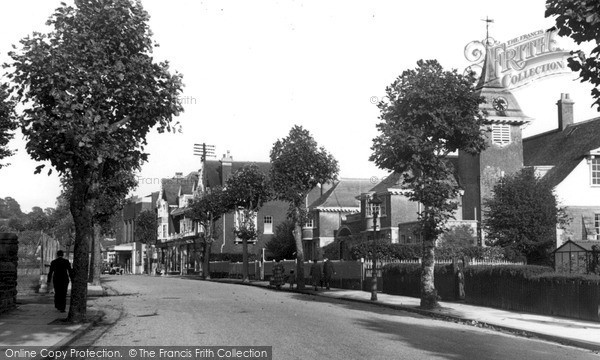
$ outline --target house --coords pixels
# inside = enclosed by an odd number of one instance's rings
[[[321,249],[334,241],[337,231],[349,215],[360,213],[360,202],[355,196],[364,192],[373,186],[371,179],[358,179],[342,178],[332,183],[324,184],[320,186],[309,194],[309,199],[318,195],[320,195],[308,205],[309,219],[303,228],[302,240],[305,246],[303,250],[307,260],[321,259],[323,256]]]
[[[135,274],[142,274],[145,270],[145,259],[144,255],[146,250],[146,245],[136,238],[135,226],[136,224],[135,220],[140,213],[144,211],[154,211],[153,205],[156,201],[158,193],[154,193],[145,197],[133,197],[123,208],[121,212],[122,216],[122,229],[121,233],[117,233],[116,242],[112,251],[114,251],[114,262],[121,267],[128,273]]]
[[[568,94],[562,94],[560,99],[557,103],[558,109],[558,125],[557,129],[524,139],[524,162],[526,166],[533,166],[537,174],[553,186],[561,207],[563,207],[570,220],[565,229],[559,229],[557,237],[557,247],[569,240],[575,241],[600,240],[600,118],[575,123],[573,115],[574,102],[570,99]]]

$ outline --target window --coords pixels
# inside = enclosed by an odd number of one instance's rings
[[[371,203],[370,203],[369,199],[366,200],[367,202],[366,216],[371,218],[376,210],[378,214],[378,217],[386,216],[386,201],[384,197],[383,197],[379,199],[383,200],[382,201],[380,205],[375,205]]]
[[[510,130],[510,125],[502,124],[493,124],[492,127],[492,143],[498,145],[505,145],[511,143]]]
[[[314,222],[312,218],[308,219],[307,219],[305,224],[305,228],[314,228]]]
[[[162,225],[162,236],[163,238],[167,238],[167,225]]]
[[[272,216],[264,216],[263,221],[264,228],[263,232],[266,234],[272,234],[273,232],[273,221]]]
[[[591,167],[591,185],[594,186],[600,186],[600,158],[596,157],[593,160],[592,158],[590,163]]]
[[[596,240],[600,240],[600,213],[596,213],[598,214],[595,214],[595,224],[596,236],[595,234]]]

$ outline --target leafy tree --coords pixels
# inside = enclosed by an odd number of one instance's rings
[[[190,203],[190,214],[193,220],[197,222],[203,229],[203,236],[202,234],[204,248],[203,263],[203,277],[210,280],[210,270],[209,266],[211,245],[215,240],[217,236],[217,228],[216,223],[224,214],[228,212],[228,203],[225,192],[219,187],[210,188],[204,193],[193,199]]]
[[[15,102],[10,97],[9,86],[0,82],[0,159],[3,159],[12,155],[13,151],[8,148],[8,144],[14,135],[13,131],[17,128],[17,124],[15,120],[15,111],[14,113]],[[9,164],[0,164],[0,168],[1,168]]]
[[[438,247],[443,248],[444,253],[451,258],[460,257],[463,249],[469,248],[475,245],[477,240],[477,237],[470,225],[466,224],[462,224],[457,226],[452,227],[440,235],[438,243]]]
[[[240,221],[234,229],[235,236],[242,240],[243,252],[243,268],[242,273],[243,281],[248,281],[248,242],[257,239],[258,233],[255,223],[256,215],[259,209],[270,197],[270,185],[269,187],[267,176],[261,172],[256,164],[250,164],[235,172],[227,181],[226,186],[227,199],[229,207],[238,212],[238,218]]]
[[[484,207],[485,219],[484,226],[487,236],[486,244],[503,247],[508,250],[507,254],[514,259],[523,256],[532,264],[543,264],[547,262],[549,249],[556,243],[556,227],[565,224],[567,219],[563,212],[558,206],[557,200],[552,187],[544,180],[536,176],[533,168],[528,167],[513,175],[504,177],[493,189],[493,198],[484,200]]]
[[[482,127],[484,116],[478,107],[485,100],[474,92],[475,80],[473,74],[461,75],[455,70],[446,72],[436,60],[419,60],[415,70],[405,70],[386,90],[387,98],[378,104],[381,122],[376,125],[380,133],[373,141],[371,160],[380,168],[392,170],[404,175],[402,179],[403,185],[409,190],[408,197],[413,201],[423,203],[423,210],[419,215],[420,231],[423,237],[423,253],[421,287],[421,307],[426,308],[438,307],[434,279],[435,241],[443,231],[446,221],[453,217],[453,213],[457,208],[456,198],[459,190],[458,186],[453,180],[453,167],[446,157],[449,153],[461,150],[474,155],[484,149],[485,143]]]
[[[597,89],[600,84],[600,2],[587,0],[546,0],[546,17],[556,16],[556,27],[560,36],[570,36],[578,45],[588,41],[595,45],[587,58],[584,51],[580,50],[571,53],[578,55],[568,58],[568,66],[574,71],[578,71],[582,82],[589,82],[595,86],[591,91],[594,103],[600,111],[600,90]]]
[[[72,183],[72,194],[69,199],[75,227],[74,274],[68,320],[74,322],[85,321],[87,304],[88,245],[93,234],[93,199],[101,192],[95,190],[113,177],[103,169],[111,162],[110,168],[130,172],[138,169],[148,156],[144,151],[145,138],[154,126],[161,132],[171,129],[173,117],[183,110],[177,99],[182,87],[181,75],[170,75],[167,63],[155,63],[151,53],[154,46],[148,24],[149,16],[139,1],[123,0],[74,0],[75,6],[61,5],[46,23],[52,29],[48,34],[36,33],[21,40],[21,47],[9,54],[13,61],[5,67],[9,70],[8,78],[13,82],[13,92],[25,106],[18,120],[27,142],[26,149],[35,161],[47,161],[63,176],[69,176]]]
[[[151,246],[156,245],[157,237],[157,229],[158,225],[157,214],[154,210],[146,210],[139,213],[135,220],[135,238],[146,244],[147,264],[147,274],[153,274],[151,263],[152,253]]]
[[[305,205],[306,196],[316,186],[336,179],[339,172],[338,161],[322,147],[319,147],[308,131],[299,126],[293,126],[287,137],[279,140],[275,143],[270,153],[271,167],[271,178],[274,194],[277,199],[291,203],[288,216],[294,224],[294,233],[296,245],[297,273],[297,282],[299,290],[304,288],[304,257],[302,241],[302,231],[301,226],[306,222],[307,216]]]
[[[10,197],[6,197],[3,199],[0,198],[0,218],[5,219],[11,218],[15,217],[20,218],[24,215],[21,209],[20,205],[14,198]]]
[[[294,233],[295,225],[292,221],[288,219],[278,224],[275,228],[273,236],[265,245],[266,249],[274,259],[291,259],[295,256],[296,248]]]

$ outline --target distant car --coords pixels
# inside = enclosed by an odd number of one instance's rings
[[[114,266],[109,270],[109,274],[114,275],[123,275],[124,271],[124,269],[119,266]]]

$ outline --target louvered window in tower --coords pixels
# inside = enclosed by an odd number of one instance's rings
[[[498,145],[505,145],[511,143],[510,130],[510,125],[502,124],[493,124],[492,127],[492,143]]]

